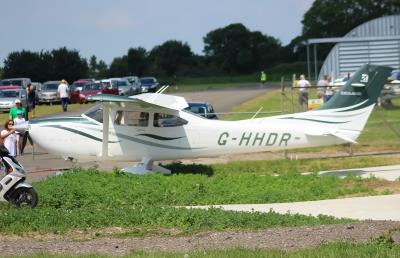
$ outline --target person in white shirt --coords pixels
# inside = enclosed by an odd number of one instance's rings
[[[69,89],[67,81],[63,79],[59,85],[58,87],[57,94],[59,98],[60,96],[63,111],[65,112],[67,111],[67,107],[69,98]]]
[[[303,108],[303,105],[304,103],[307,108],[308,102],[308,97],[309,89],[311,85],[309,81],[304,78],[306,77],[302,74],[301,76],[300,74],[300,79],[297,83],[297,85],[299,89],[299,103]]]
[[[1,135],[2,140],[4,141],[4,145],[7,149],[9,151],[10,155],[15,157],[16,155],[16,138],[15,129],[13,128],[14,124],[13,120],[9,119],[8,119],[4,125],[5,129],[1,131],[0,135]]]
[[[325,92],[328,86],[329,86],[328,77],[327,75],[323,75],[325,76],[320,80],[318,81],[317,86],[317,98],[321,98],[320,99],[324,98]]]

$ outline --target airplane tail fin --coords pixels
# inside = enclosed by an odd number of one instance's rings
[[[338,93],[329,100],[329,101],[319,108],[319,110],[334,109],[343,109],[342,112],[347,111],[361,109],[375,104],[385,83],[386,83],[388,77],[393,69],[390,67],[380,66],[365,64],[350,78]]]
[[[311,136],[333,136],[343,142],[357,143],[355,142],[363,129],[373,109],[383,87],[393,68],[367,64],[362,66],[330,100],[319,108],[311,111],[305,112],[283,117],[283,119],[294,119],[298,121],[304,121],[304,123],[312,123],[315,129],[311,129],[307,134]]]

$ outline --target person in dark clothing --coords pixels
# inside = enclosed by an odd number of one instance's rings
[[[28,112],[32,113],[31,114],[31,118],[35,118],[35,101],[36,95],[35,88],[30,84],[29,83],[26,89],[27,93],[27,106]]]

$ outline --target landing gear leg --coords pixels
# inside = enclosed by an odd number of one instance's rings
[[[132,166],[124,168],[121,170],[124,172],[140,175],[143,175],[152,173],[159,172],[165,175],[170,175],[171,171],[165,168],[158,165],[153,165],[154,161],[149,157],[143,157],[141,161],[136,166]]]

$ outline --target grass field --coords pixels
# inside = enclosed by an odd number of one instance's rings
[[[392,183],[386,187],[386,182],[373,178],[362,180],[353,176],[343,179],[335,177],[319,177],[314,174],[301,177],[300,172],[332,168],[333,164],[337,166],[348,164],[354,166],[367,163],[396,162],[395,158],[388,158],[384,162],[380,159],[345,158],[341,159],[327,159],[320,162],[313,160],[285,161],[256,161],[236,162],[229,164],[219,164],[210,166],[173,164],[168,167],[175,171],[172,176],[153,175],[145,176],[137,176],[116,171],[112,173],[102,173],[95,169],[83,170],[79,169],[33,184],[40,197],[39,206],[33,210],[29,209],[17,210],[4,203],[0,204],[0,213],[3,217],[0,221],[0,232],[21,234],[25,232],[53,233],[62,234],[75,230],[89,230],[112,227],[122,227],[126,235],[146,235],[158,232],[161,228],[177,230],[183,234],[190,234],[207,230],[229,230],[260,229],[281,226],[317,225],[348,222],[348,220],[340,220],[325,216],[316,218],[308,216],[270,213],[248,213],[223,211],[219,209],[203,210],[192,210],[172,208],[175,206],[238,203],[267,203],[300,201],[326,199],[348,196],[383,194],[391,193],[394,187],[399,187],[400,182]]]
[[[37,105],[36,108],[36,117],[39,117],[44,116],[49,114],[60,113],[62,112],[62,108],[60,104],[54,104],[52,105]],[[94,104],[69,104],[68,106],[68,110],[71,111],[77,109],[84,108],[88,108],[92,106]],[[0,121],[2,125],[9,116],[9,112],[2,112],[4,113],[0,113]]]

